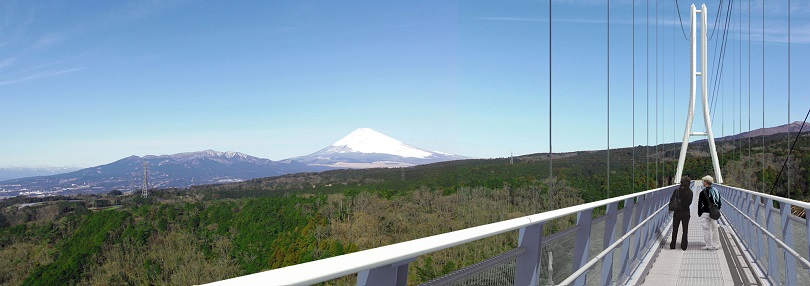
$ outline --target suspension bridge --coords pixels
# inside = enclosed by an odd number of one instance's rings
[[[506,233],[517,234],[518,247],[435,279],[422,285],[759,285],[810,285],[810,220],[793,214],[792,209],[810,210],[810,203],[803,202],[724,184],[723,175],[714,140],[711,119],[714,108],[720,100],[715,97],[721,87],[722,72],[709,74],[707,53],[708,13],[705,4],[699,8],[692,4],[690,11],[691,29],[682,31],[691,44],[690,74],[691,84],[687,119],[675,178],[681,178],[690,137],[706,137],[712,162],[712,171],[718,183],[713,186],[720,194],[722,202],[722,217],[718,220],[722,247],[718,250],[703,250],[703,231],[694,215],[689,222],[689,247],[685,250],[669,248],[672,228],[672,215],[668,210],[668,203],[676,184],[615,197],[582,204],[460,230],[216,282],[211,285],[310,285],[356,274],[356,285],[407,285],[410,264],[419,257],[460,245]],[[553,178],[553,168],[551,136],[552,102],[552,1],[549,1],[549,176]],[[557,232],[543,231],[554,220],[576,215],[576,226]],[[720,58],[724,55],[730,16],[735,0],[728,2],[723,32],[718,30]],[[705,132],[694,132],[692,128],[697,95],[700,94]],[[698,194],[702,188],[701,181],[693,181],[691,187],[694,194],[690,213],[696,213]],[[790,31],[788,31],[788,111],[790,99]],[[607,44],[608,76],[607,98],[610,103],[610,44]],[[610,191],[610,156],[608,151],[607,190]],[[608,0],[608,39],[610,43],[610,4]],[[722,71],[722,59],[718,59],[715,70]],[[549,196],[553,195],[553,180],[549,180]],[[763,43],[763,83],[765,76]],[[710,89],[708,82],[709,78],[715,79]],[[710,35],[715,34],[718,18]],[[610,110],[608,105],[608,136]],[[749,97],[749,130],[750,126],[750,101]]]

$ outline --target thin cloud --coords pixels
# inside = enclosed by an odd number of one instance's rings
[[[149,16],[155,14],[159,13],[174,6],[179,4],[182,1],[174,1],[152,0],[147,1],[139,1],[126,6],[121,10],[113,13],[114,18],[118,18],[122,15],[131,18],[140,18]]]
[[[770,43],[787,44],[787,24],[784,22],[769,26],[765,31],[766,35],[765,42]],[[810,43],[810,25],[802,23],[794,23],[791,32],[791,43],[796,44],[805,44]],[[473,20],[492,21],[522,22],[533,23],[548,23],[548,18],[531,18],[509,17],[474,17]],[[556,18],[552,20],[556,23],[600,24],[601,25],[607,24],[607,19],[598,19],[564,18]],[[659,25],[666,26],[681,26],[688,31],[689,27],[689,23],[685,19],[683,24],[676,18],[659,19]],[[756,38],[761,39],[763,31],[760,27],[752,27],[751,33],[752,39]],[[738,39],[738,35],[739,29],[735,26],[729,26],[730,39]],[[611,19],[611,25],[632,25],[632,21]],[[637,26],[645,25],[645,23],[636,21]],[[747,34],[747,25],[742,31]],[[718,22],[718,26],[722,24]]]
[[[412,27],[432,24],[445,20],[439,19],[432,19],[434,20],[429,20],[417,22],[398,24],[386,26],[382,26],[370,28],[361,29],[357,30],[343,32],[341,35],[348,35],[361,33],[388,30],[407,28]]]
[[[16,74],[20,74],[24,73],[35,72],[39,70],[41,70],[47,67],[53,66],[64,63],[68,61],[66,58],[62,60],[55,61],[44,63],[26,68],[16,71]]]
[[[22,39],[21,38],[29,33],[29,28],[36,18],[36,9],[32,8],[27,11],[21,11],[12,5],[10,3],[8,6],[0,7],[0,10],[7,12],[0,19],[0,31],[2,31],[2,36],[0,36],[0,45],[4,46],[10,44],[20,43]]]
[[[753,27],[750,31],[750,38],[752,42],[757,44],[761,43],[764,30],[765,36],[765,42],[769,44],[788,44],[788,33],[786,24],[779,27],[769,27],[763,30],[761,27]],[[810,43],[810,24],[798,25],[794,24],[790,32],[790,42],[793,46],[797,44],[802,45]],[[747,26],[744,25],[742,30],[734,28],[729,30],[730,35],[729,40],[738,40],[742,38],[743,42],[749,40]],[[743,35],[739,35],[741,31]]]
[[[31,47],[37,49],[47,47],[56,44],[60,43],[67,39],[67,34],[62,32],[52,32],[46,34],[38,39]]]
[[[478,20],[499,21],[524,22],[548,22],[548,18],[542,19],[544,18],[528,18],[508,17],[475,17],[477,18],[472,18]]]
[[[531,22],[548,23],[548,18],[531,18],[509,17],[476,17],[471,19],[477,20],[494,21],[522,22]],[[593,19],[571,18],[554,18],[552,22],[559,23],[568,23],[591,24],[606,24],[607,20],[603,18],[601,19]],[[618,24],[632,24],[632,22],[624,20],[611,19],[611,25]],[[675,22],[670,21],[669,25]],[[659,21],[659,23],[664,23],[663,21]]]
[[[0,81],[0,86],[4,86],[23,82],[32,80],[45,78],[57,76],[61,75],[80,71],[86,69],[83,67],[78,68],[74,68],[63,70],[44,72],[31,75],[21,78],[12,80],[4,81]]]
[[[0,69],[2,69],[12,64],[16,61],[16,57],[12,57],[8,58],[0,60]]]

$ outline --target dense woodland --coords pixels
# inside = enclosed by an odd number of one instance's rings
[[[553,155],[553,192],[549,193],[549,165],[547,153],[508,158],[455,161],[398,169],[341,170],[258,179],[235,184],[200,186],[189,189],[152,190],[148,200],[132,193],[62,197],[30,198],[19,197],[0,201],[0,283],[6,285],[120,284],[125,285],[159,284],[186,285],[214,281],[343,254],[559,208],[631,193],[671,184],[680,145],[664,145],[610,150],[610,173],[608,190],[607,151],[599,151],[558,154]],[[722,169],[727,184],[788,197],[787,172],[779,173],[787,156],[788,145],[785,133],[765,137],[765,153],[762,138],[718,142]],[[420,257],[410,267],[409,284],[421,283],[513,248],[517,245],[517,233],[512,232]],[[807,201],[810,164],[810,135],[804,135],[798,140],[790,161],[790,198]],[[695,179],[712,172],[707,143],[691,144],[685,173]],[[554,221],[545,231],[549,233],[568,228],[575,223],[575,216]],[[354,277],[344,277],[325,284],[354,284]]]

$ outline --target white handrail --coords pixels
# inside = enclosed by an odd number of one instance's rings
[[[772,195],[756,192],[735,187],[726,185],[721,185],[721,186],[738,191],[744,192],[750,194],[778,201],[784,203],[791,204],[789,205],[800,207],[806,209],[810,209],[810,203],[789,199]]]
[[[805,269],[810,269],[810,262],[798,253],[791,247],[786,244],[780,239],[779,239],[772,233],[765,228],[756,221],[747,215],[738,208],[732,203],[729,203],[730,206],[744,218],[756,227],[764,234],[770,238],[788,253],[793,256],[802,263]],[[731,225],[732,228],[737,228]],[[723,199],[727,201],[729,200]]]
[[[657,210],[651,215],[632,229],[630,230],[620,238],[610,245],[580,268],[569,276],[563,281],[558,285],[569,285],[571,284],[582,275],[589,271],[589,269],[605,257],[616,248],[622,245],[626,239],[633,235],[641,228],[651,220],[662,211],[663,211],[669,207],[666,205],[661,207]]]
[[[521,228],[527,226],[577,213],[586,210],[644,195],[673,187],[673,185],[636,193],[527,216],[446,233],[362,251],[266,271],[211,283],[206,285],[254,284],[275,285],[308,285],[403,261],[425,254],[434,252],[462,244]]]
[[[213,283],[209,285],[239,284],[248,285],[260,284],[265,285],[309,285],[379,267],[410,259],[417,256],[433,252],[490,236],[521,228],[532,223],[528,218],[522,217],[509,220],[418,239],[366,250],[334,257],[305,263],[234,278]]]

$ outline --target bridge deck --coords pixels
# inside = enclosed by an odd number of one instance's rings
[[[761,280],[756,277],[751,267],[744,258],[744,251],[740,249],[732,233],[731,229],[726,226],[723,219],[720,220],[721,243],[723,247],[719,250],[702,250],[705,244],[699,218],[696,211],[697,207],[698,196],[700,189],[694,189],[693,202],[691,206],[691,217],[689,222],[688,241],[688,247],[686,251],[680,250],[680,240],[683,230],[679,228],[677,249],[670,249],[669,246],[672,239],[671,227],[662,240],[659,253],[655,259],[642,285],[662,286],[677,285],[761,285]]]

